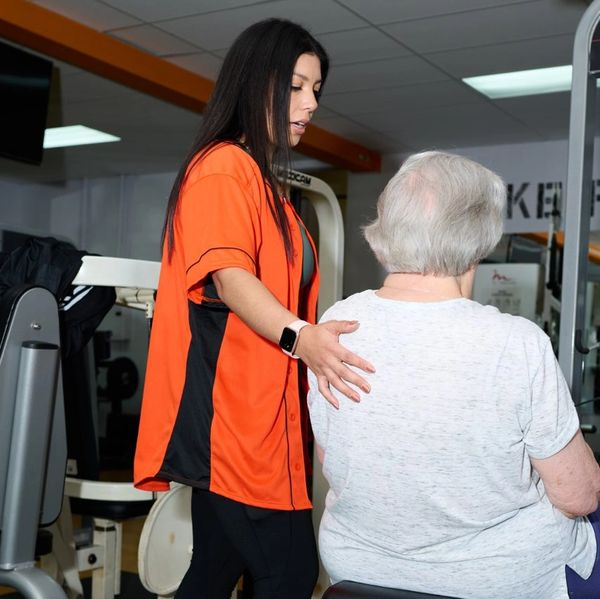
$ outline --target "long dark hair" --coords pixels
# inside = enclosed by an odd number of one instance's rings
[[[210,99],[204,112],[201,128],[177,175],[169,198],[162,240],[167,239],[169,258],[174,248],[174,219],[182,185],[191,164],[202,158],[216,143],[223,141],[239,142],[243,138],[244,145],[258,165],[266,187],[271,189],[274,198],[270,208],[282,236],[288,261],[293,262],[290,228],[284,212],[277,176],[280,169],[289,169],[290,161],[289,132],[289,110],[291,85],[294,67],[299,56],[305,53],[316,54],[321,66],[321,92],[327,75],[329,64],[328,56],[319,42],[301,26],[284,19],[268,19],[251,25],[238,36],[227,53]]]

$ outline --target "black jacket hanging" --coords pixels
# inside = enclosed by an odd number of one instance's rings
[[[81,267],[83,257],[87,252],[76,249],[72,244],[49,237],[32,237],[21,246],[8,253],[0,253],[0,296],[16,285],[25,283],[43,286],[54,294],[59,305],[61,329],[61,351],[64,358],[80,350],[91,338],[95,330],[114,303],[116,298],[114,288],[110,287],[72,286],[72,282]]]

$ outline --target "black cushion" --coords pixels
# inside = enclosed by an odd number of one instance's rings
[[[347,581],[343,581],[329,587],[321,599],[459,599],[450,597],[397,589],[386,588]]]
[[[84,515],[118,521],[147,515],[154,503],[154,500],[142,501],[111,501],[70,498],[71,511],[75,514]]]
[[[52,534],[49,530],[45,529],[39,529],[37,535],[36,539],[35,552],[35,557],[38,558],[41,556],[50,554],[52,552],[53,540]]]

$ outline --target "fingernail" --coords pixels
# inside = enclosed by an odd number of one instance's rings
[[[353,394],[352,396],[352,400],[356,402],[360,402],[360,396],[357,394]]]
[[[376,371],[374,367],[370,365],[367,368],[368,371],[372,373],[375,373]]]
[[[369,393],[371,389],[369,385],[363,385],[361,387],[364,392]]]

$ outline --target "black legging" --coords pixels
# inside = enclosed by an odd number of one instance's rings
[[[190,566],[175,596],[176,599],[229,599],[237,581],[244,572],[250,575],[253,589],[252,599],[310,599],[318,576],[318,560],[310,510],[287,511],[266,509],[249,506],[203,490],[194,489],[192,495],[192,517],[194,549]]]

